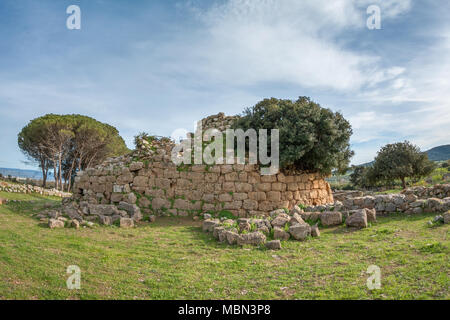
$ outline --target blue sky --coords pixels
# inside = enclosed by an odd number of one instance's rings
[[[352,147],[356,153],[352,163],[371,161],[379,148],[385,144],[408,139],[425,150],[438,145],[450,143],[450,2],[445,0],[416,1],[412,0],[310,0],[151,1],[87,0],[83,1],[47,0],[1,0],[0,9],[0,167],[29,168],[17,146],[17,134],[29,120],[47,113],[78,113],[87,115],[116,126],[130,148],[134,134],[142,131],[169,136],[175,129],[182,128],[192,131],[194,122],[202,117],[222,111],[228,114],[236,114],[267,97],[295,99],[299,96],[309,96],[321,105],[343,113],[353,126]],[[66,25],[66,8],[73,3],[81,7],[81,30],[67,30]],[[375,3],[381,7],[381,30],[369,30],[366,26],[366,7]]]

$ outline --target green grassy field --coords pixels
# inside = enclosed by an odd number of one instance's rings
[[[153,224],[144,223],[134,229],[122,229],[115,227],[99,227],[79,229],[50,229],[30,215],[41,210],[46,202],[59,205],[54,199],[33,198],[33,202],[10,203],[0,207],[0,299],[449,299],[450,231],[448,224],[428,228],[427,223],[434,215],[428,214],[409,216],[399,214],[393,217],[380,217],[378,222],[365,230],[351,231],[342,226],[321,230],[322,236],[304,242],[284,241],[282,251],[270,251],[263,248],[241,248],[218,243],[209,235],[201,232],[200,223],[187,218],[160,218]],[[66,269],[70,264],[81,267],[81,290],[69,290],[66,286]],[[381,268],[381,289],[370,291],[366,286],[368,266],[373,264]],[[4,193],[0,197],[9,198]]]

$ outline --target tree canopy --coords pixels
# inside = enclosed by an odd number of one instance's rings
[[[120,136],[116,128],[89,117],[75,114],[71,115],[64,115],[48,114],[30,121],[21,131],[18,135],[18,144],[20,149],[28,158],[37,162],[43,171],[43,184],[45,184],[49,168],[53,167],[56,187],[62,188],[62,179],[69,181],[68,189],[69,189],[72,176],[78,171],[94,166],[104,161],[107,157],[118,156],[129,152],[124,141]]]
[[[367,173],[369,181],[373,183],[380,182],[385,182],[392,183],[396,180],[401,180],[403,188],[406,188],[406,178],[419,179],[431,173],[435,167],[434,163],[428,159],[428,154],[421,152],[419,148],[408,141],[391,144],[388,144],[380,149],[372,166]]]
[[[323,108],[318,104],[312,101],[307,97],[301,97],[295,101],[272,98],[263,100],[251,108],[247,108],[235,123],[234,128],[240,128],[244,130],[252,129],[279,129],[280,149],[280,169],[310,172],[317,172],[327,175],[335,168],[339,172],[344,172],[348,167],[350,160],[354,153],[350,149],[349,140],[352,133],[351,124],[338,112],[334,112],[329,109]]]

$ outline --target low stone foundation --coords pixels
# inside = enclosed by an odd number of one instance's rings
[[[46,196],[65,197],[71,197],[73,194],[60,191],[56,189],[47,189],[40,187],[31,185],[19,184],[10,183],[2,181],[0,183],[0,191],[12,193],[19,193],[30,194],[34,193]]]
[[[327,211],[332,208],[336,210],[352,210],[366,208],[375,208],[379,214],[386,214],[398,212],[402,212],[410,214],[416,214],[424,212],[439,213],[447,212],[450,208],[450,184],[444,184],[426,188],[424,187],[416,187],[408,189],[398,194],[379,195],[358,197],[349,196],[341,201],[337,201],[332,204],[306,207],[306,211]]]

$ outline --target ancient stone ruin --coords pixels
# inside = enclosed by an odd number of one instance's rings
[[[378,214],[390,214],[400,212],[411,214],[419,214],[424,212],[439,213],[447,212],[450,208],[450,184],[443,184],[430,187],[415,187],[404,190],[402,193],[394,194],[390,194],[368,195],[362,196],[362,192],[349,192],[345,196],[341,193],[334,203],[329,203],[325,205],[311,206],[306,207],[306,211],[314,212],[329,211],[330,209],[339,210],[353,210],[367,208],[375,208]]]
[[[195,165],[175,165],[171,159],[171,153],[174,143],[168,138],[153,138],[149,141],[144,139],[137,142],[137,149],[128,155],[108,160],[98,166],[79,173],[75,179],[73,197],[65,202],[65,207],[76,211],[82,217],[90,216],[107,223],[113,223],[122,217],[139,220],[143,217],[163,215],[182,216],[201,216],[206,213],[211,214],[229,213],[237,217],[267,216],[271,211],[281,208],[292,209],[296,204],[313,205],[321,205],[334,202],[330,185],[317,173],[307,173],[292,175],[287,175],[281,172],[275,175],[261,175],[258,165],[241,164]],[[221,129],[228,128],[234,118],[220,114],[201,120],[206,128],[215,127]],[[112,221],[105,221],[104,216],[110,216]]]

